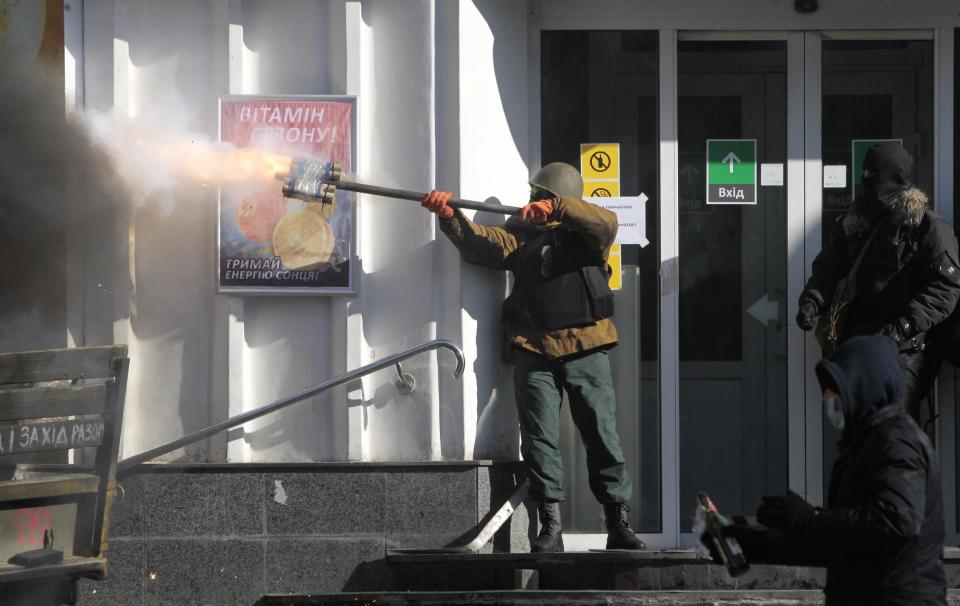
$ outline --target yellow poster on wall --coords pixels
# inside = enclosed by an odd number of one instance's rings
[[[622,289],[622,274],[621,251],[621,244],[612,244],[608,259],[608,264],[611,270],[611,275],[609,281],[610,290],[618,290]]]
[[[581,143],[580,148],[581,175],[584,181],[584,197],[591,198],[620,197],[620,170],[619,143]],[[618,290],[622,289],[621,264],[621,244],[614,244],[611,248],[608,262],[612,270],[609,285],[612,290]]]
[[[585,181],[598,180],[610,181],[612,180],[619,181],[620,177],[619,143],[587,143],[580,146],[581,171],[582,176]]]
[[[585,181],[584,186],[584,196],[589,197],[620,197],[620,185],[618,180],[613,180],[609,181]]]

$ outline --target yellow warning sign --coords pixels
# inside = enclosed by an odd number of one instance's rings
[[[584,196],[589,197],[620,197],[620,185],[618,180],[611,180],[609,181],[589,181],[584,183]]]
[[[612,244],[608,259],[608,263],[612,271],[609,281],[609,287],[613,290],[622,290],[621,259],[621,244]]]
[[[585,180],[620,180],[619,143],[586,143],[580,145],[581,173]]]

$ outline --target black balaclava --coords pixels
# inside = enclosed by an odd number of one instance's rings
[[[844,435],[861,420],[875,410],[892,405],[899,405],[905,390],[902,370],[899,363],[898,348],[895,342],[887,336],[874,335],[855,337],[845,342],[819,362],[815,369],[821,388],[830,387],[842,397],[845,423]]]
[[[910,177],[913,167],[913,159],[903,146],[895,142],[883,142],[870,147],[865,156],[863,163],[863,173],[861,181],[865,191],[865,200],[867,208],[874,211],[879,211],[890,205],[899,193],[910,187]]]

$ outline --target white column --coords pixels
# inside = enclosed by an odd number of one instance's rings
[[[459,5],[460,133],[461,195],[469,199],[495,201],[520,207],[528,200],[531,168],[528,157],[532,143],[529,138],[529,74],[527,61],[521,60],[528,52],[528,18],[525,3],[503,3],[481,0],[461,0]],[[512,384],[512,367],[502,363],[503,330],[501,322],[501,304],[510,290],[506,272],[477,267],[463,263],[462,268],[462,337],[469,368],[463,386],[464,424],[476,417],[476,430],[473,454],[475,458],[517,459],[519,447],[518,429]],[[501,224],[506,217],[478,212],[472,218],[481,224]]]
[[[372,86],[372,75],[365,70],[371,51],[371,27],[363,20],[361,0],[347,0],[345,7],[345,72],[346,94],[358,95],[358,131],[355,135],[358,142],[358,158],[356,175],[357,179],[366,179],[370,153],[364,136],[372,101],[365,92]],[[352,461],[369,460],[369,432],[365,431],[365,403],[362,382],[358,381],[347,394],[347,458]],[[345,338],[346,366],[351,369],[360,367],[371,358],[363,330],[362,308],[358,297],[343,301],[346,313]],[[357,248],[358,276],[362,273],[365,245],[362,228],[366,221],[365,205],[360,198],[357,210],[356,242]]]
[[[76,347],[85,345],[84,317],[85,281],[85,266],[88,261],[84,254],[86,234],[67,229],[66,268],[66,292],[67,324],[66,347]],[[77,0],[71,6],[71,10],[64,12],[64,75],[65,107],[68,115],[83,110],[84,68],[83,27],[84,2]],[[82,217],[86,216],[85,197],[78,197],[83,202],[66,205],[67,225],[80,225]],[[81,179],[82,175],[72,175],[72,179]]]
[[[427,0],[404,2],[371,1],[361,3],[361,30],[369,28],[369,36],[361,33],[361,114],[363,121],[360,143],[364,179],[377,184],[423,190],[433,187],[435,176],[434,2]],[[438,287],[433,218],[414,203],[361,196],[359,225],[362,266],[357,303],[362,314],[363,364],[436,337],[437,308],[433,292]],[[394,385],[396,374],[386,371],[363,378],[362,427],[364,431],[362,457],[372,460],[427,460],[440,458],[439,405],[436,354],[410,359],[403,367],[417,379],[417,389],[409,397],[398,393]]]

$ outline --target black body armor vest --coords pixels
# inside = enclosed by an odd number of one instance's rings
[[[514,265],[515,286],[503,305],[503,317],[505,322],[516,326],[544,330],[553,330],[590,324],[614,314],[614,295],[609,287],[607,265],[598,249],[587,244],[579,233],[566,228],[554,228],[523,246]]]

